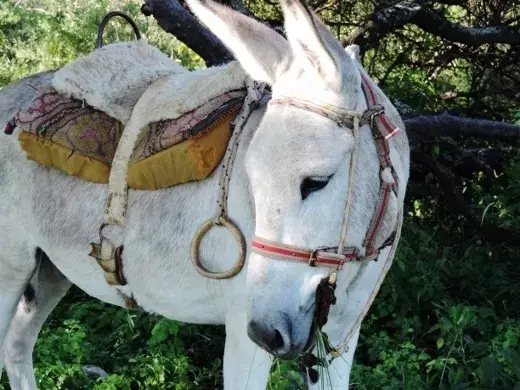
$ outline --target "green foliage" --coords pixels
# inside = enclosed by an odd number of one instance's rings
[[[407,388],[411,389],[486,388],[520,388],[519,332],[520,322],[518,315],[520,307],[514,288],[518,283],[519,275],[515,270],[519,257],[514,249],[482,245],[473,237],[466,237],[458,224],[438,220],[439,214],[430,212],[427,216],[417,211],[428,207],[417,203],[406,221],[402,241],[394,264],[367,318],[363,324],[352,375],[354,388],[365,389],[377,388],[388,389]],[[513,220],[518,224],[519,214],[515,213]],[[512,187],[508,186],[501,191],[510,192]]]
[[[140,12],[140,2],[136,0],[128,1],[117,0],[87,1],[68,1],[66,8],[59,0],[47,0],[43,2],[32,0],[14,3],[10,0],[0,0],[0,86],[7,84],[29,74],[60,67],[81,55],[91,52],[95,47],[99,21],[109,10],[119,10],[129,13],[136,21],[140,30],[150,43],[177,60],[182,65],[190,68],[203,66],[203,61],[194,53],[170,35],[161,30],[153,18],[145,18]],[[105,31],[104,43],[135,39],[131,27],[119,18],[111,19]]]
[[[395,263],[363,325],[351,378],[353,389],[415,389],[520,388],[520,303],[516,289],[520,278],[517,268],[520,255],[509,247],[482,244],[479,238],[467,233],[462,220],[446,213],[437,200],[414,200],[410,208]],[[223,328],[185,324],[136,311],[126,311],[89,298],[74,288],[51,316],[41,331],[34,354],[35,371],[39,387],[43,389],[214,389],[222,387]],[[57,0],[15,2],[0,0],[0,86],[32,73],[60,67],[75,58],[93,50],[99,21],[108,10],[124,10],[132,15],[149,41],[188,68],[203,67],[201,59],[139,12],[140,1],[107,0],[69,1],[66,6]],[[378,51],[370,51],[363,59],[373,75],[384,80],[387,92],[422,111],[445,107],[432,97],[442,91],[466,89],[471,81],[465,69],[472,65],[462,63],[444,70],[433,82],[426,70],[398,64],[392,72],[388,72],[398,53],[405,53],[411,63],[435,51],[440,41],[414,28],[406,28],[406,41],[390,35]],[[492,178],[479,171],[464,186],[465,195],[484,221],[512,229],[520,229],[520,160],[517,156]],[[296,363],[275,361],[270,377],[269,390],[290,390],[304,387]],[[104,42],[133,39],[131,28],[115,19],[106,30]],[[355,7],[346,8],[341,16],[324,10],[329,19],[350,18],[370,11],[369,2],[357,2]],[[279,16],[279,8],[252,0],[244,2],[260,16],[275,19]],[[80,367],[89,364],[99,366],[110,374],[106,379],[89,378]],[[431,156],[441,158],[444,151],[437,145],[432,145]],[[520,125],[520,110],[511,110],[511,118]],[[9,389],[5,375],[0,383],[0,390]],[[421,50],[409,47],[408,40],[420,44]],[[453,18],[461,17],[454,11]]]
[[[478,184],[478,177],[474,186],[474,190],[482,196],[479,202],[479,207],[483,220],[505,228],[520,230],[520,220],[518,216],[520,212],[520,162],[516,161],[506,166],[502,177],[495,180],[496,184],[492,187],[490,191],[485,192]]]

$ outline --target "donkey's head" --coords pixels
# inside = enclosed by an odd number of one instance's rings
[[[192,10],[233,53],[249,77],[272,85],[273,99],[285,102],[297,101],[301,104],[269,104],[248,149],[246,163],[255,205],[255,236],[292,246],[307,248],[338,246],[348,197],[352,198],[348,232],[346,239],[347,245],[361,247],[379,196],[379,161],[369,126],[362,126],[357,146],[352,128],[340,126],[337,122],[312,110],[302,108],[301,103],[307,101],[322,107],[333,107],[362,113],[368,108],[361,87],[361,72],[355,47],[345,50],[323,23],[300,0],[281,0],[287,40],[269,28],[237,12],[210,1],[187,0]],[[309,343],[315,309],[316,288],[328,272],[327,268],[311,267],[305,262],[280,261],[259,253],[252,253],[248,262],[247,281],[249,334],[251,339],[268,351],[283,358],[291,358],[300,353]],[[346,302],[346,290],[361,265],[349,262],[338,274],[337,300]],[[352,151],[358,149],[358,170],[353,186],[348,185]]]

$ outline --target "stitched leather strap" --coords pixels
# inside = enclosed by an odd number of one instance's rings
[[[379,232],[384,218],[386,214],[391,192],[397,193],[398,189],[398,185],[397,176],[391,162],[389,154],[390,148],[388,140],[401,130],[397,127],[393,128],[384,114],[374,117],[374,125],[372,130],[376,144],[376,149],[379,157],[380,165],[381,182],[379,200],[376,207],[376,211],[372,219],[363,244],[366,249],[366,256],[372,256],[377,255],[379,249],[375,247]],[[362,88],[368,103],[369,107],[377,105],[377,98],[366,76],[362,75]],[[386,182],[385,173],[390,173],[392,178],[392,182]]]
[[[278,243],[254,236],[252,242],[252,252],[275,259],[293,261],[307,263],[312,266],[321,266],[338,269],[342,268],[345,262],[353,261],[358,259],[358,248],[346,248],[342,254],[339,254],[331,251],[337,250],[337,247],[320,248],[312,250],[305,249]]]

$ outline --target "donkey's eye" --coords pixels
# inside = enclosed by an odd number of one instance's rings
[[[332,175],[327,177],[310,177],[304,178],[302,182],[300,187],[301,195],[302,200],[304,200],[313,192],[319,191],[325,187],[328,183],[332,177]]]

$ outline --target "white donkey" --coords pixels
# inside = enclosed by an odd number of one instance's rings
[[[197,273],[190,263],[190,244],[195,231],[214,211],[218,193],[219,167],[210,178],[159,191],[130,191],[127,221],[122,237],[124,244],[124,273],[128,284],[123,288],[107,285],[100,267],[88,256],[87,243],[96,240],[107,189],[106,185],[93,184],[66,175],[55,169],[46,169],[26,159],[14,137],[3,136],[0,146],[0,341],[0,362],[4,362],[12,389],[36,389],[31,355],[40,327],[73,282],[92,297],[117,305],[126,306],[120,290],[131,294],[144,310],[189,323],[225,324],[224,389],[265,389],[273,355],[288,359],[313,346],[313,325],[317,285],[330,274],[331,267],[310,267],[307,261],[289,261],[300,248],[342,247],[360,249],[335,255],[324,249],[313,253],[317,259],[339,264],[350,257],[367,258],[366,237],[381,204],[381,189],[386,182],[395,190],[386,192],[384,223],[379,224],[377,236],[384,239],[399,228],[409,166],[409,150],[403,124],[395,108],[368,77],[357,60],[357,47],[343,48],[326,27],[298,0],[281,0],[288,40],[248,17],[209,1],[187,0],[194,13],[228,46],[250,78],[272,85],[272,103],[254,110],[242,132],[230,184],[228,214],[256,250],[248,255],[245,269],[233,279],[209,280]],[[395,247],[377,243],[378,261],[351,261],[337,268],[336,304],[332,306],[324,329],[333,345],[348,341],[330,367],[330,388],[347,389],[360,323],[389,265]],[[236,259],[236,245],[228,233],[216,230],[203,244],[201,250],[207,269],[228,270]],[[32,86],[44,83],[53,75],[41,74],[4,88],[0,93],[0,124],[5,124],[26,101]],[[382,121],[402,130],[394,137],[375,137],[373,129]],[[382,104],[385,115],[355,119],[369,108],[366,104]],[[376,145],[386,144],[392,175],[385,171]]]

